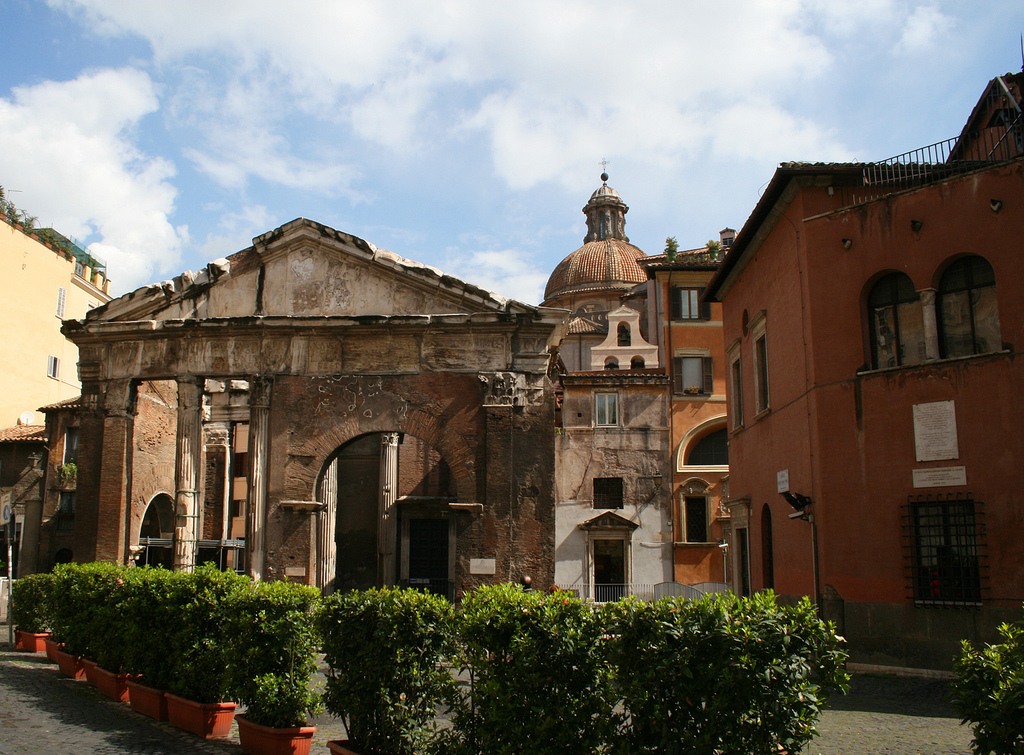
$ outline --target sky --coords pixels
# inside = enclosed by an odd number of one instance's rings
[[[780,161],[877,161],[958,135],[989,79],[1021,68],[1022,0],[637,0],[633,2],[429,0],[0,0],[0,183],[16,206],[82,243],[106,263],[114,295],[191,270],[250,246],[253,238],[303,216],[506,296],[539,304],[547,278],[559,261],[583,244],[585,204],[605,169],[629,209],[625,232],[645,253],[659,254],[670,235],[685,249],[701,246],[727,226],[740,230]]]

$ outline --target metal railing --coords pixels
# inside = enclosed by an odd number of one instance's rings
[[[880,161],[866,164],[863,168],[861,185],[843,187],[845,205],[857,204],[881,198],[895,192],[913,188],[975,170],[989,165],[1014,159],[1024,155],[1024,114],[1001,78],[996,78],[974,112],[982,118],[985,125],[972,131]]]
[[[595,602],[611,602],[627,597],[634,597],[648,602],[667,597],[680,597],[688,599],[697,599],[708,594],[731,591],[730,585],[718,582],[707,582],[690,585],[674,582],[665,582],[654,584],[624,583],[612,583],[585,585],[558,586],[576,594],[581,598]]]

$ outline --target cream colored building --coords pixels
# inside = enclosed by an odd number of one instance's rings
[[[0,325],[3,335],[0,350],[0,427],[43,423],[39,407],[77,396],[80,391],[77,370],[78,348],[60,333],[62,319],[82,319],[88,310],[109,301],[104,267],[83,250],[45,228],[41,233],[66,243],[63,249],[45,242],[0,214]]]

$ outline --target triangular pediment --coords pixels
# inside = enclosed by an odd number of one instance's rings
[[[578,525],[580,529],[588,530],[601,529],[634,530],[638,528],[638,524],[612,512],[608,511],[592,519]]]
[[[198,273],[186,272],[169,281],[142,287],[88,313],[88,321],[182,320],[252,317],[346,317],[537,312],[537,308],[490,292],[428,266],[376,247],[364,240],[308,220],[300,218],[254,239],[252,247],[211,263]]]

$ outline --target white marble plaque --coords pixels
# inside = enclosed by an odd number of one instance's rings
[[[917,461],[933,461],[959,459],[957,432],[954,401],[945,401],[917,404],[913,405],[913,414],[916,457]]]
[[[913,488],[923,488],[967,485],[965,466],[956,466],[954,467],[947,467],[920,469],[912,469]]]
[[[496,573],[496,559],[470,559],[470,574],[491,575]]]

